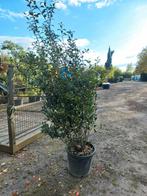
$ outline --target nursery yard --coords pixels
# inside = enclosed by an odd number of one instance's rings
[[[97,132],[91,135],[90,139],[94,144],[96,148],[96,153],[93,159],[90,176],[78,179],[68,175],[66,155],[64,145],[57,140],[52,140],[47,136],[43,136],[35,142],[25,148],[14,156],[4,153],[0,153],[0,196],[33,195],[38,196],[110,196],[147,196],[147,83],[137,82],[124,82],[113,84],[109,90],[97,90],[97,113],[98,117],[97,124]]]

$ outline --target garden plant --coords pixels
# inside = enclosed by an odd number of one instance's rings
[[[76,45],[76,40],[73,35],[73,31],[67,31],[62,23],[56,24],[53,17],[56,10],[56,4],[53,2],[48,5],[45,1],[38,3],[34,0],[27,0],[27,4],[29,11],[26,15],[28,20],[29,28],[34,34],[36,39],[34,43],[34,48],[35,52],[28,53],[26,60],[27,63],[31,65],[28,74],[30,73],[35,76],[32,82],[36,86],[38,86],[45,96],[45,99],[43,108],[43,112],[51,124],[45,123],[43,125],[43,132],[49,134],[51,138],[58,138],[65,142],[67,148],[69,163],[69,169],[70,173],[76,176],[86,176],[89,170],[91,159],[95,151],[94,146],[89,141],[89,134],[94,131],[96,116],[96,94],[97,76],[89,61],[85,60],[84,54],[87,50],[81,51]]]

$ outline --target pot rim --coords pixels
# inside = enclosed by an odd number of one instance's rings
[[[94,145],[89,142],[86,142],[92,146],[93,150],[90,154],[86,155],[79,155],[71,153],[68,149],[68,146],[66,149],[67,153],[71,156],[81,158],[87,158],[93,156],[95,154],[96,150],[94,146]]]

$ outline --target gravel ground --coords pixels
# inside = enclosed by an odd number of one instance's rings
[[[0,196],[11,196],[22,195],[27,196],[31,195],[40,196],[118,196],[147,196],[147,95],[147,83],[135,82],[124,82],[122,83],[113,84],[109,90],[99,90],[97,93],[97,113],[98,117],[97,124],[97,132],[91,135],[90,139],[96,148],[96,153],[93,160],[89,176],[82,178],[75,178],[69,175],[67,168],[67,161],[64,144],[57,140],[52,140],[47,136],[43,136],[35,142],[29,145],[17,154],[13,156],[4,153],[0,153]]]

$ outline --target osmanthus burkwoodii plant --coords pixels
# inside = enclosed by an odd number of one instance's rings
[[[34,79],[35,85],[37,85],[45,95],[45,100],[43,108],[43,111],[48,121],[51,121],[50,125],[47,123],[43,124],[43,132],[48,133],[53,138],[59,138],[67,144],[68,149],[76,153],[87,154],[91,151],[90,147],[87,147],[88,137],[94,125],[96,117],[95,103],[96,95],[96,91],[97,77],[92,67],[88,67],[88,62],[84,58],[85,51],[80,51],[76,44],[76,39],[74,39],[72,31],[67,31],[61,22],[58,26],[53,19],[54,13],[56,9],[56,3],[52,2],[48,5],[46,1],[40,2],[34,0],[27,0],[28,12],[26,16],[28,20],[29,28],[34,34],[36,39],[34,43],[35,49],[36,51],[34,55],[29,54],[28,59],[31,59],[31,65],[34,72]]]

